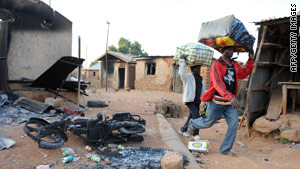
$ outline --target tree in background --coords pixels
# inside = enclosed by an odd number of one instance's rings
[[[130,54],[138,56],[148,56],[148,53],[143,50],[142,51],[141,45],[138,41],[134,41],[132,44],[129,40],[122,37],[121,37],[118,43],[118,47],[117,49],[114,45],[110,45],[108,48],[108,51],[115,51],[120,52],[124,54]]]
[[[117,48],[113,45],[111,45],[108,47],[108,51],[112,51],[117,52]]]
[[[89,67],[93,67],[92,66],[97,64],[98,62],[98,60],[94,60],[96,61],[91,62]]]

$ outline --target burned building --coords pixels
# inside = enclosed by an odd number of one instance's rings
[[[2,0],[0,3],[0,44],[0,90],[3,91],[18,89],[22,89],[24,85],[20,85],[20,83],[15,83],[25,79],[35,80],[52,65],[63,56],[70,56],[72,49],[72,22],[40,0],[25,0],[21,1],[17,0]]]

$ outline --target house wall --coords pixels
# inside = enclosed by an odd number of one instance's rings
[[[92,88],[97,88],[95,89],[99,88],[99,81],[100,79],[99,74],[99,70],[82,70],[82,80],[84,80],[86,82],[90,82],[90,83],[89,87]],[[95,72],[95,77],[94,75]]]
[[[172,67],[173,61],[174,63],[173,58],[156,58],[150,61],[157,63],[156,64],[156,70],[155,75],[146,75],[146,62],[149,62],[149,60],[138,60],[136,66],[136,73],[135,86],[136,90],[155,90],[168,91],[172,91],[173,75],[172,76],[173,71]]]
[[[53,16],[49,16],[53,22],[51,27],[47,28],[43,28],[41,24],[44,20],[43,16],[38,16],[24,13],[20,14],[16,14],[16,22],[10,23],[9,28],[8,68],[8,74],[9,80],[18,80],[23,77],[29,78],[34,80],[38,77],[57,61],[57,60],[63,56],[71,56],[72,46],[72,23],[57,12],[54,12]]]

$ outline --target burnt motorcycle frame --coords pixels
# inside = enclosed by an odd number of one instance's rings
[[[51,149],[56,149],[62,146],[65,142],[69,140],[65,132],[70,131],[84,140],[89,143],[103,144],[109,142],[119,143],[130,142],[143,142],[143,136],[139,135],[145,132],[146,121],[138,115],[133,115],[127,112],[123,112],[121,113],[117,113],[113,115],[112,120],[105,116],[103,120],[102,114],[98,114],[96,119],[91,118],[87,117],[73,116],[68,116],[61,120],[51,123],[43,119],[39,118],[30,118],[24,126],[23,129],[26,134],[32,139],[37,142],[40,148]]]

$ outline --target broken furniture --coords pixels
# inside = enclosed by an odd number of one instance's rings
[[[283,109],[283,114],[286,115],[287,109],[287,101],[288,89],[292,89],[292,112],[295,112],[296,102],[297,93],[297,89],[300,89],[300,82],[278,82],[278,85],[282,85],[282,93]]]

